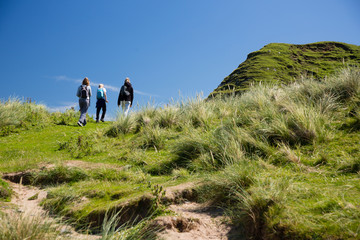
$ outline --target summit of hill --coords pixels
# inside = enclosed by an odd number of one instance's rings
[[[344,43],[327,41],[329,42],[319,42],[301,45],[297,44],[275,43],[270,43],[259,50],[248,54],[247,59],[238,66],[230,75],[226,77],[210,95],[210,97],[220,94],[226,94],[234,92],[240,93],[248,89],[250,85],[262,82],[270,82],[283,84],[287,84],[303,76],[310,76],[316,79],[321,79],[335,73],[338,68],[347,65],[358,65],[360,61],[360,46]]]

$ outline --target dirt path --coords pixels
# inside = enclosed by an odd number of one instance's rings
[[[11,187],[13,191],[13,196],[10,203],[3,211],[11,216],[14,214],[22,214],[25,216],[37,217],[42,218],[46,221],[52,221],[56,224],[58,224],[58,227],[60,234],[59,239],[89,240],[100,239],[100,236],[81,234],[77,233],[71,226],[65,224],[61,224],[56,223],[56,220],[50,217],[44,209],[39,205],[42,200],[46,198],[47,192],[38,188],[30,186],[24,186],[24,185],[11,182],[8,182]]]
[[[193,187],[195,183],[185,183],[173,187],[167,188],[165,199],[172,204],[167,208],[175,214],[171,216],[160,217],[155,220],[155,224],[166,229],[158,234],[159,239],[170,240],[232,240],[229,236],[231,229],[224,221],[223,211],[206,205],[188,201],[184,201],[184,199],[192,199],[194,196]],[[8,181],[14,193],[10,204],[3,211],[9,214],[24,214],[32,216],[39,216],[47,220],[56,222],[56,220],[49,217],[46,211],[39,205],[42,200],[46,198],[47,192],[38,188],[31,186],[19,184]],[[75,231],[71,226],[64,224],[59,224],[59,230],[60,234],[58,239],[91,240],[100,239],[100,236],[80,234]]]
[[[161,239],[170,240],[212,240],[229,240],[228,235],[231,229],[230,227],[223,223],[224,218],[222,210],[205,206],[202,204],[191,202],[186,202],[179,205],[170,205],[168,210],[172,210],[176,215],[176,216],[161,217],[156,220],[158,225],[164,226],[165,230],[158,235]]]

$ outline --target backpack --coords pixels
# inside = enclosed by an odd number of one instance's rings
[[[102,88],[101,88],[97,90],[97,99],[103,99],[104,97],[104,92]]]
[[[121,96],[130,96],[130,92],[127,90],[127,86],[123,85],[121,88],[120,93]]]
[[[89,93],[88,95],[87,85],[82,85],[81,88],[81,92],[80,90],[81,94],[81,98],[88,98],[89,96],[88,97]]]

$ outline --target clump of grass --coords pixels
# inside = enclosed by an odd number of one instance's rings
[[[12,193],[12,191],[8,183],[4,181],[1,178],[0,181],[0,200],[6,201],[10,201]]]
[[[353,159],[355,158],[346,159],[346,158],[339,164],[338,169],[338,171],[341,173],[360,173],[360,159],[357,158]]]
[[[137,125],[135,117],[133,115],[125,116],[123,115],[119,115],[116,120],[112,125],[106,132],[105,135],[112,137],[117,137],[120,135],[121,135],[133,132],[137,129]]]
[[[324,81],[328,89],[325,91],[329,91],[339,98],[342,102],[343,101],[347,100],[359,93],[360,85],[359,79],[360,77],[360,73],[359,68],[352,68],[349,67],[345,68],[341,68],[338,72],[338,73],[331,76]]]
[[[146,178],[146,174],[144,174],[144,172],[139,169],[135,169],[131,171],[125,170],[127,169],[119,170],[114,169],[100,168],[102,169],[93,170],[89,173],[91,177],[92,178],[97,180],[106,181],[126,181],[139,182],[143,182]]]
[[[194,167],[194,161],[199,158],[203,154],[210,154],[212,149],[208,140],[204,136],[200,136],[200,134],[193,132],[183,136],[178,139],[172,146],[172,152],[175,156],[172,162],[173,168],[190,168],[190,169]]]
[[[13,215],[5,214],[0,214],[0,240],[10,240],[37,239],[39,240],[54,239],[59,236],[58,225],[54,221],[49,219],[45,216],[35,215],[32,216],[24,214],[11,214]]]
[[[175,128],[180,127],[181,123],[180,122],[179,116],[180,118],[180,111],[178,107],[176,106],[170,106],[168,105],[158,110],[155,116],[154,123],[154,125],[158,125],[161,128]]]
[[[139,144],[141,148],[154,148],[156,151],[164,148],[168,135],[168,133],[164,130],[157,126],[153,127],[146,127],[141,133],[138,139]]]
[[[55,112],[51,114],[52,120],[55,124],[60,125],[72,125],[77,122],[78,118],[79,120],[80,112],[76,111],[72,108],[73,109],[68,109],[64,112],[63,113],[59,112]],[[86,118],[89,119],[91,118]]]
[[[81,181],[86,179],[89,177],[82,169],[73,167],[73,168],[66,167],[62,166],[58,166],[56,167],[51,169],[47,169],[37,172],[32,173],[31,180],[32,185],[42,186],[55,185],[66,183]]]
[[[151,225],[149,219],[152,217],[145,218],[136,223],[136,220],[132,222],[124,224],[120,224],[121,218],[121,211],[113,214],[106,212],[102,227],[101,235],[103,240],[153,240],[157,239],[157,232],[159,232],[160,228],[155,226]]]
[[[214,117],[213,113],[209,108],[211,105],[204,102],[201,96],[199,95],[194,99],[189,99],[187,103],[186,104],[182,104],[181,111],[181,117],[183,124],[187,126],[191,126],[195,128],[201,128],[208,129]]]
[[[60,186],[60,187],[50,189],[48,192],[46,199],[44,199],[41,203],[44,209],[48,210],[51,214],[61,214],[66,215],[70,212],[68,208],[70,208],[71,204],[74,204],[78,202],[81,198],[81,196],[72,189],[68,189],[64,186]]]
[[[36,104],[30,100],[28,100],[25,102],[15,98],[10,98],[6,101],[0,101],[0,131],[3,135],[7,135],[14,131],[17,128],[27,128],[31,126],[44,126],[51,123],[50,114],[44,105]]]
[[[68,140],[64,142],[59,142],[59,150],[63,150],[65,149],[69,151],[73,157],[78,158],[82,158],[86,156],[93,155],[105,150],[98,144],[97,144],[100,140],[103,134],[100,130],[100,132],[95,131],[95,133],[90,133],[82,135],[79,135],[75,137],[72,137]]]

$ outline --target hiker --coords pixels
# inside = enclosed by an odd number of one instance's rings
[[[79,120],[77,123],[80,127],[85,126],[87,122],[86,121],[86,117],[87,111],[90,105],[91,90],[89,78],[85,77],[82,82],[82,85],[79,86],[76,94],[79,99],[80,112],[81,112]]]
[[[130,107],[132,107],[133,99],[133,88],[130,82],[130,79],[127,77],[124,82],[124,85],[121,87],[118,99],[118,104],[117,102],[118,107],[119,107],[121,103],[122,110],[125,116],[127,116],[129,111]]]
[[[97,90],[97,95],[96,110],[97,108],[96,115],[96,121],[98,124],[99,120],[99,115],[102,108],[102,110],[101,121],[104,122],[104,119],[106,111],[106,103],[108,103],[106,91],[103,84],[99,84],[99,86]]]

